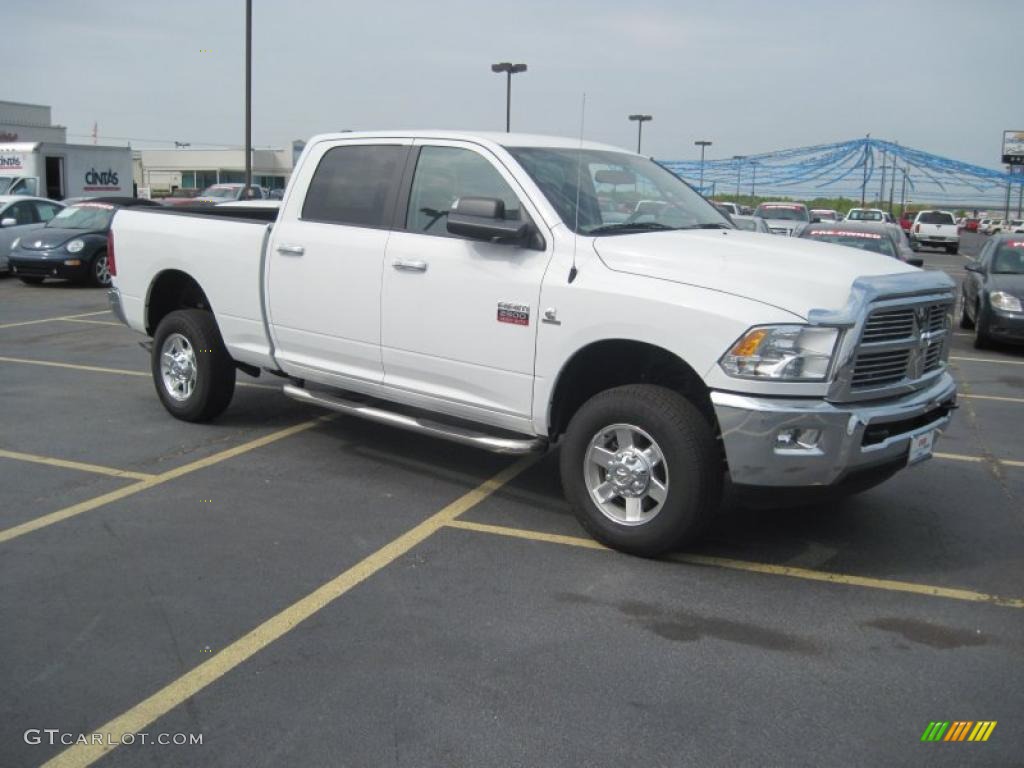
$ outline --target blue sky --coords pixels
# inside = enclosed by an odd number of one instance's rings
[[[495,60],[524,61],[530,68],[513,82],[513,130],[576,136],[582,92],[587,92],[586,138],[635,147],[635,125],[625,119],[633,111],[653,114],[644,131],[644,151],[666,160],[696,157],[695,139],[710,139],[709,157],[724,157],[872,135],[982,165],[997,166],[1002,130],[1024,128],[1021,82],[1024,2],[804,2],[791,0],[690,2],[400,2],[356,3],[254,0],[254,143],[263,146],[286,146],[292,139],[337,129],[444,128],[500,130],[504,127],[504,80],[488,70]],[[5,27],[20,34],[7,37],[8,75],[4,99],[53,105],[54,119],[83,142],[96,120],[102,137],[131,137],[135,146],[162,146],[139,139],[235,145],[243,143],[243,0],[74,3],[36,0],[5,9]]]

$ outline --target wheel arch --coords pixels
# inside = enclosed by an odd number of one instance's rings
[[[562,367],[557,376],[547,410],[549,439],[555,440],[565,431],[572,417],[585,402],[598,393],[619,386],[642,383],[661,385],[683,394],[699,409],[717,433],[718,427],[708,387],[693,367],[676,354],[658,345],[629,339],[605,339],[589,343],[575,352]]]
[[[160,322],[168,313],[179,309],[192,308],[212,311],[208,298],[199,283],[190,275],[178,269],[168,269],[159,273],[150,284],[146,299],[146,333],[152,336]]]

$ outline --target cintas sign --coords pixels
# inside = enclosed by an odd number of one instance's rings
[[[84,191],[116,191],[120,190],[118,173],[111,169],[104,171],[98,171],[92,167],[84,176],[85,182]]]
[[[21,156],[17,154],[9,154],[5,155],[0,155],[0,170],[21,170],[23,167],[23,162]]]

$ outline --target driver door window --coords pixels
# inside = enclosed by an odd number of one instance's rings
[[[36,223],[37,221],[32,203],[26,201],[16,203],[8,208],[3,214],[3,218],[15,218],[17,226]]]
[[[505,202],[505,220],[517,220],[521,217],[520,202],[507,183],[487,160],[475,152],[457,147],[426,146],[421,149],[411,190],[405,228],[412,233],[451,236],[447,230],[447,215],[456,200],[465,197],[479,197],[496,198]]]

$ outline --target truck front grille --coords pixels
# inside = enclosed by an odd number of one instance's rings
[[[948,339],[950,300],[903,307],[886,307],[873,310],[865,323],[854,359],[849,390],[859,392],[906,384],[912,385],[918,380],[942,368],[944,364],[944,353]]]

